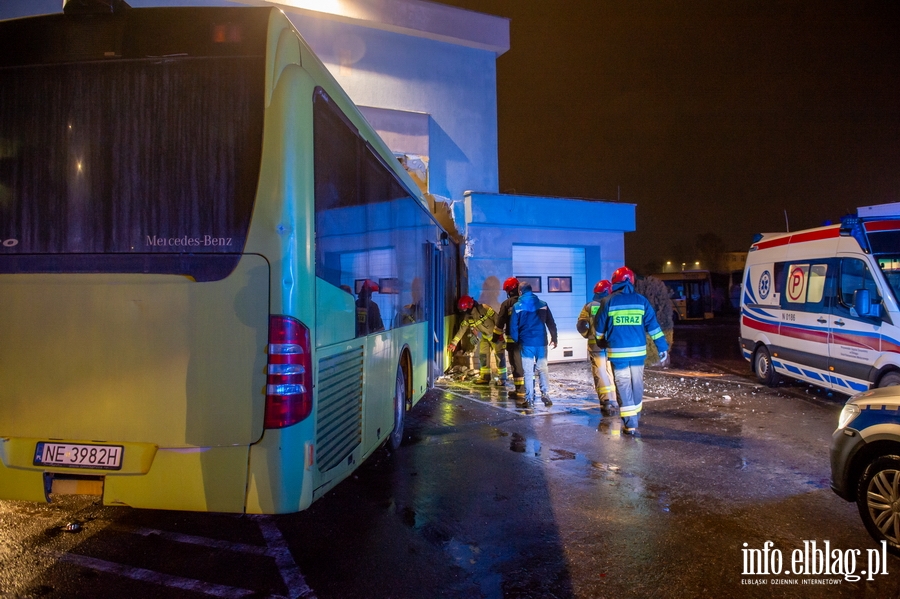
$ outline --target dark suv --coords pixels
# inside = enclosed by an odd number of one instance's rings
[[[831,488],[843,499],[856,502],[862,519],[871,536],[878,541],[884,540],[892,553],[900,555],[900,385],[870,390],[856,395],[848,400],[841,413],[838,427],[832,436],[831,449]]]

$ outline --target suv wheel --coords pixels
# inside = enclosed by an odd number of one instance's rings
[[[857,493],[857,503],[860,515],[868,531],[876,541],[886,541],[889,552],[900,555],[900,456],[889,455],[876,458],[868,465],[859,481]]]

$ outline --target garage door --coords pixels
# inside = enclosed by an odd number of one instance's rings
[[[550,362],[583,360],[587,359],[586,341],[579,335],[576,329],[577,318],[586,300],[585,252],[583,247],[539,246],[513,245],[513,272],[519,280],[527,280],[531,283],[536,294],[547,303],[552,312],[558,328],[558,346],[548,354]]]

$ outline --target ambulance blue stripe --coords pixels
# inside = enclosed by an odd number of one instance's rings
[[[753,291],[753,287],[751,283],[749,269],[747,272],[746,281],[744,285],[745,294],[744,303],[756,303],[755,295]]]
[[[820,374],[809,370],[803,369],[802,372],[809,378],[820,381],[827,382],[827,380],[823,378]]]
[[[803,374],[801,369],[791,364],[784,364],[784,368],[790,372],[794,374],[801,375]]]
[[[869,389],[869,385],[864,383],[859,383],[852,379],[841,377],[834,374],[802,368],[790,363],[773,359],[773,365],[776,369],[784,373],[808,380],[814,381],[818,381],[826,383],[830,382],[840,388],[847,389],[849,393],[861,392]]]
[[[754,318],[764,323],[768,324],[777,325],[781,322],[779,318],[763,309],[755,308],[745,308],[745,315],[749,317]]]

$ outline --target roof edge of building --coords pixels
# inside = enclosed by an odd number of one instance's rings
[[[288,12],[311,14],[319,17],[371,28],[410,35],[492,52],[499,56],[509,50],[510,44],[509,27],[510,19],[422,0],[330,0],[326,2],[319,0],[272,0],[272,4]]]

